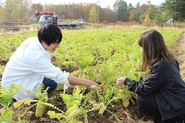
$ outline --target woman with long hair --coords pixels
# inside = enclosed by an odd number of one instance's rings
[[[129,90],[134,92],[138,95],[137,99],[137,103],[140,108],[147,112],[155,117],[155,123],[181,123],[185,122],[185,83],[182,79],[179,71],[180,71],[178,62],[169,51],[167,47],[161,34],[157,31],[152,29],[143,33],[140,37],[138,41],[139,46],[142,48],[142,59],[141,70],[144,71],[150,70],[144,82],[137,82],[128,78],[124,77],[117,77],[116,83],[118,86],[127,85]]]

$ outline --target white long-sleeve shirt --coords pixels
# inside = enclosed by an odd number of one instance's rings
[[[39,42],[37,37],[31,37],[24,41],[17,49],[11,57],[7,64],[3,73],[2,80],[2,86],[8,89],[10,85],[14,83],[15,85],[22,84],[22,89],[13,97],[17,100],[20,100],[28,97],[33,98],[35,98],[35,95],[31,93],[28,93],[28,90],[34,93],[35,93],[37,85],[42,84],[43,79],[44,77],[49,78],[60,84],[64,84],[65,89],[66,88],[70,86],[68,79],[69,73],[64,71],[61,71],[60,68],[54,66],[51,62],[51,57],[49,53],[44,49],[40,42]]]

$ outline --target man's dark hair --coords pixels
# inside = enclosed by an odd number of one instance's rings
[[[51,45],[49,44],[56,43],[60,43],[62,39],[62,33],[61,31],[56,25],[52,24],[46,24],[40,28],[38,32],[38,39],[41,43],[42,41],[44,42],[49,46]]]

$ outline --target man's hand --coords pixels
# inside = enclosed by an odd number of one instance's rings
[[[126,78],[124,77],[118,77],[116,81],[116,83],[118,86],[122,86],[123,85]]]
[[[76,85],[80,85],[89,86],[89,87],[94,85],[95,86],[99,86],[99,84],[91,80],[83,79],[80,78],[75,76],[69,75],[68,79],[70,84]]]
[[[51,61],[54,62],[56,61],[56,56],[52,54],[51,57]]]

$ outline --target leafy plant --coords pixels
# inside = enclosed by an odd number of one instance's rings
[[[106,64],[102,63],[104,64],[99,65],[98,69],[100,70],[101,78],[102,76],[102,80],[103,84],[102,82],[103,86],[104,84],[108,84],[107,81],[112,75],[112,65],[110,64]]]
[[[45,107],[46,109],[45,104],[44,100],[45,102],[48,98],[47,92],[48,88],[45,90],[43,90],[43,85],[40,86],[39,85],[36,91],[35,96],[36,96],[38,100],[36,108],[35,116],[38,117],[43,117],[44,111],[45,113]]]
[[[82,117],[82,116],[86,119],[84,119],[87,123],[87,113],[92,111],[100,109],[99,105],[95,105],[94,103],[91,103],[92,99],[92,97],[83,95],[83,94],[85,90],[79,86],[76,86],[74,90],[73,89],[73,94],[64,94],[66,93],[60,94],[67,108],[65,112],[56,113],[55,111],[48,111],[48,116],[49,114],[50,118],[56,118],[61,122],[69,122],[82,123],[81,118],[80,120],[78,116]]]
[[[0,73],[1,75],[4,71],[5,67],[4,65],[0,65]]]
[[[81,70],[81,72],[80,77],[85,78],[83,77],[84,75],[84,70],[85,70],[87,66],[91,65],[93,63],[94,57],[91,55],[83,55],[79,54],[78,56],[78,60],[79,66]]]
[[[0,121],[1,123],[6,122],[11,123],[13,122],[12,115],[14,112],[10,107],[9,107],[12,101],[14,95],[20,90],[22,85],[18,85],[16,86],[15,84],[11,84],[9,88],[10,89],[3,88],[5,87],[0,87],[0,103],[3,107],[4,108],[0,109],[0,116],[1,114]]]
[[[23,104],[30,105],[30,103],[34,103],[36,104],[36,108],[35,115],[37,117],[43,117],[44,111],[45,113],[45,107],[46,109],[45,105],[48,105],[48,103],[44,101],[47,101],[48,97],[47,92],[48,88],[45,90],[43,90],[43,85],[38,85],[36,89],[36,92],[35,93],[31,92],[28,90],[27,89],[27,93],[31,93],[36,96],[36,99],[24,98],[26,99],[20,100],[14,103],[14,107],[16,108],[21,107],[19,106]],[[24,115],[30,108],[34,106],[35,105],[33,105],[29,107],[28,110],[27,110],[21,115]]]
[[[10,89],[3,88],[5,87],[0,87],[0,104],[4,106],[4,108],[8,108],[10,104],[12,101],[14,95],[20,90],[22,85],[21,84],[16,86],[15,84],[11,84],[9,88]]]
[[[114,85],[113,87],[105,84],[104,86],[103,84],[101,88],[103,89],[96,88],[92,89],[94,90],[87,94],[87,97],[96,98],[97,96],[97,103],[94,103],[94,108],[97,110],[99,110],[98,114],[99,113],[100,115],[104,115],[102,114],[106,111],[110,113],[119,121],[119,118],[118,120],[117,116],[107,109],[107,108],[112,101],[113,103],[113,101],[121,99],[121,97],[119,97],[115,96],[116,91],[117,93],[117,89]]]

